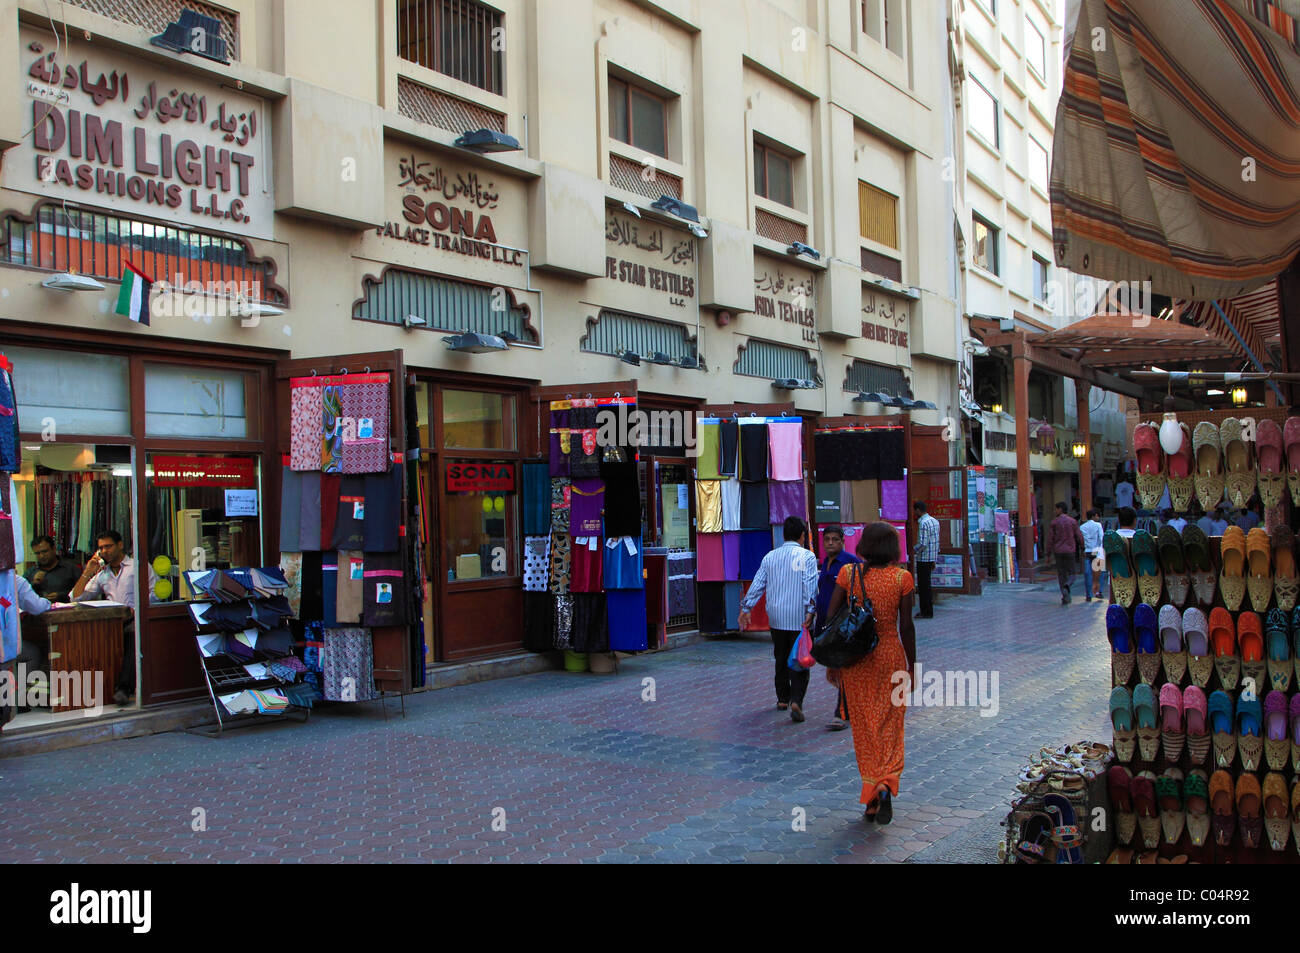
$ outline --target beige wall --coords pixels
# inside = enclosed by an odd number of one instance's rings
[[[275,210],[269,233],[249,239],[255,253],[274,257],[291,302],[285,314],[253,322],[179,315],[142,328],[111,312],[117,284],[98,294],[57,294],[38,286],[48,273],[0,265],[0,320],[45,321],[117,334],[280,348],[297,358],[405,347],[409,364],[565,384],[636,378],[643,389],[717,401],[794,399],[801,409],[832,414],[872,412],[841,389],[847,367],[854,356],[904,368],[915,395],[939,406],[913,415],[924,424],[957,417],[955,371],[961,328],[946,269],[953,214],[943,178],[946,64],[941,0],[913,0],[906,55],[890,52],[862,30],[858,3],[847,0],[681,0],[638,4],[620,0],[499,0],[505,26],[505,89],[497,95],[396,57],[396,0],[232,0],[225,5],[240,13],[241,59],[226,66],[153,48],[144,28],[62,5],[70,30],[90,29],[95,62],[168,71],[181,83],[236,86],[266,102],[261,134],[268,144]],[[507,289],[533,313],[542,345],[473,357],[448,353],[439,333],[351,320],[364,280],[389,266],[405,267]],[[425,190],[401,181],[400,158],[408,155],[455,176],[477,175],[497,196],[490,211],[497,245],[525,250],[527,266],[501,266],[383,233],[386,223],[405,225],[403,198]],[[651,212],[649,197],[617,188],[609,179],[609,156],[645,157],[609,136],[606,77],[611,69],[670,98],[668,158],[655,158],[654,169],[682,177],[684,201],[696,205],[709,237],[695,240],[678,221]],[[626,200],[642,210],[641,224],[692,244],[694,260],[669,269],[694,274],[694,299],[684,302],[606,278],[607,226]],[[622,364],[613,356],[580,352],[578,341],[601,306],[685,324],[697,338],[708,371]],[[398,75],[505,115],[505,127],[525,149],[481,157],[451,146],[458,133],[418,121],[398,110]],[[882,286],[861,272],[856,193],[859,179],[898,195],[903,288]],[[9,50],[9,93],[0,97],[0,144],[22,140],[32,112],[24,90],[29,53],[18,42],[18,29],[50,32],[40,0],[0,1],[0,51]],[[737,354],[751,337],[806,348],[825,381],[820,389],[781,393],[767,380],[734,375]],[[796,154],[794,210],[753,195],[752,138],[755,132]],[[778,271],[814,289],[805,302],[817,314],[812,329],[754,312],[755,282]],[[755,234],[758,208],[804,225],[821,261],[790,258],[784,244]],[[17,191],[0,178],[0,207],[26,213],[38,197],[74,197],[53,186]],[[863,338],[861,324],[888,304],[894,339]],[[461,194],[443,201],[482,214],[486,210]],[[30,136],[14,152],[29,162]]]

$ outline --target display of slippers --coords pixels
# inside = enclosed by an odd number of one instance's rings
[[[1177,685],[1182,681],[1187,669],[1187,652],[1183,637],[1182,615],[1176,606],[1166,604],[1160,608],[1158,615],[1159,636],[1162,653],[1162,662],[1167,680]]]
[[[1247,567],[1247,587],[1252,607],[1259,613],[1265,612],[1272,598],[1274,584],[1272,568],[1272,542],[1267,532],[1262,527],[1254,527],[1248,533],[1246,539]]]
[[[1051,838],[1053,820],[1044,812],[1034,812],[1022,822],[1020,830],[1020,840],[1016,847],[1017,863],[1025,863],[1038,864],[1055,862],[1055,848]]]
[[[1257,696],[1245,697],[1247,692],[1243,691],[1237,701],[1235,718],[1237,741],[1237,749],[1244,771],[1252,772],[1257,771],[1262,761],[1263,747],[1262,714],[1260,701]]]
[[[1158,721],[1156,695],[1150,684],[1140,683],[1134,687],[1132,695],[1133,711],[1133,718],[1136,728],[1138,749],[1142,760],[1149,762],[1155,761],[1158,756],[1161,738]]]
[[[1232,617],[1228,611],[1218,606],[1209,614],[1209,637],[1214,656],[1214,666],[1223,689],[1231,690],[1237,687],[1240,677],[1240,659],[1238,652]]]
[[[1262,793],[1259,779],[1252,773],[1243,773],[1237,779],[1235,789],[1235,798],[1238,828],[1242,844],[1248,848],[1259,847],[1264,824],[1261,809]]]
[[[1194,684],[1202,688],[1207,687],[1214,668],[1213,650],[1209,638],[1209,629],[1206,615],[1200,608],[1192,607],[1185,610],[1183,614],[1183,634],[1188,653],[1188,668]]]
[[[1105,862],[1107,864],[1119,864],[1128,865],[1133,864],[1136,852],[1132,848],[1126,847],[1116,847],[1110,854]]]
[[[1199,604],[1207,608],[1213,606],[1217,581],[1211,557],[1210,543],[1204,531],[1194,523],[1188,523],[1182,532],[1183,552],[1189,574],[1193,591]]]
[[[1215,691],[1208,698],[1208,711],[1215,756],[1215,768],[1226,769],[1233,764],[1237,751],[1237,739],[1234,729],[1233,700],[1225,691]]]
[[[1232,776],[1225,770],[1217,770],[1209,778],[1208,789],[1212,814],[1212,824],[1216,845],[1222,847],[1230,847],[1236,828],[1237,820],[1234,808],[1234,786]]]
[[[1130,792],[1132,776],[1128,768],[1115,764],[1107,771],[1107,782],[1109,798],[1115,813],[1114,821],[1117,841],[1121,844],[1131,844],[1136,830],[1137,818],[1133,810]]]
[[[1161,828],[1155,786],[1155,775],[1147,770],[1132,778],[1130,785],[1130,794],[1142,836],[1143,846],[1152,849],[1159,847]]]
[[[1290,801],[1291,811],[1292,840],[1296,850],[1300,853],[1300,777],[1293,782]]]
[[[1224,476],[1222,468],[1220,435],[1219,428],[1209,421],[1202,421],[1194,427],[1192,443],[1196,467],[1194,482],[1197,498],[1205,512],[1211,512],[1223,497],[1224,489]]]
[[[1106,567],[1110,575],[1111,592],[1114,603],[1126,609],[1133,607],[1137,592],[1137,578],[1131,562],[1126,539],[1113,531],[1107,531],[1103,537],[1103,548],[1106,558]]]
[[[1170,601],[1176,608],[1181,609],[1186,603],[1191,585],[1191,581],[1183,549],[1183,538],[1174,527],[1167,524],[1159,529],[1156,540],[1165,585]]]
[[[1262,790],[1265,828],[1270,849],[1280,852],[1285,850],[1291,832],[1287,785],[1282,775],[1271,771],[1264,779]]]
[[[1284,441],[1282,429],[1273,419],[1264,418],[1258,421],[1256,428],[1257,483],[1260,499],[1266,507],[1280,505],[1286,488],[1286,476],[1283,455]]]
[[[1236,418],[1230,417],[1223,420],[1220,425],[1220,440],[1226,473],[1225,485],[1228,498],[1237,508],[1245,508],[1256,487],[1256,473],[1254,469],[1249,446],[1243,438],[1241,421]]]
[[[1134,611],[1133,622],[1136,646],[1136,661],[1140,680],[1149,685],[1154,684],[1159,673],[1162,658],[1158,633],[1158,624],[1157,615],[1151,605],[1141,602]]]
[[[1134,726],[1133,698],[1128,688],[1120,686],[1113,689],[1109,699],[1109,709],[1113,731],[1114,746],[1117,759],[1122,762],[1133,762],[1136,745],[1136,732]]]
[[[1265,626],[1265,637],[1267,657],[1267,665],[1270,685],[1273,690],[1285,692],[1289,689],[1294,671],[1292,658],[1288,614],[1279,608],[1275,608],[1268,611]]]
[[[1195,463],[1193,455],[1191,434],[1185,422],[1179,424],[1182,436],[1179,450],[1166,458],[1166,478],[1172,506],[1176,512],[1185,512],[1189,509],[1194,490],[1194,481]]]
[[[1118,605],[1110,605],[1107,610],[1106,617],[1107,635],[1112,648],[1112,679],[1115,686],[1127,685],[1131,680],[1134,669],[1136,657],[1128,610]]]
[[[1230,524],[1223,534],[1220,547],[1221,568],[1220,573],[1219,586],[1225,606],[1232,612],[1240,609],[1246,593],[1246,533],[1239,527]]]
[[[1210,829],[1208,780],[1204,771],[1197,769],[1189,772],[1184,783],[1184,801],[1186,816],[1186,826],[1192,845],[1198,847],[1205,845]]]
[[[1269,533],[1272,550],[1273,576],[1273,586],[1278,608],[1288,612],[1294,610],[1300,597],[1300,573],[1297,569],[1294,547],[1294,535],[1290,527],[1284,524],[1279,524]]]
[[[1141,601],[1153,606],[1160,604],[1163,591],[1163,574],[1157,556],[1157,548],[1154,538],[1144,530],[1137,530],[1129,542]]]
[[[1270,771],[1281,771],[1286,769],[1291,753],[1290,741],[1288,699],[1284,692],[1275,690],[1269,692],[1264,701],[1264,752]]]
[[[1064,795],[1052,793],[1044,796],[1044,810],[1052,820],[1053,824],[1051,839],[1057,850],[1056,863],[1078,864],[1083,863],[1082,834],[1078,824],[1073,805]]]
[[[1181,837],[1185,828],[1186,818],[1183,797],[1183,773],[1176,768],[1168,768],[1155,782],[1155,789],[1165,843],[1174,845]]]
[[[1164,758],[1169,763],[1175,763],[1181,758],[1186,740],[1184,720],[1183,695],[1176,684],[1168,682],[1161,686],[1159,696],[1161,727],[1161,740]]]
[[[1206,764],[1211,746],[1211,736],[1209,728],[1207,696],[1199,686],[1191,685],[1183,691],[1183,707],[1186,743],[1186,749],[1193,764]]]
[[[1291,759],[1292,767],[1300,776],[1300,694],[1290,698],[1288,710],[1289,735],[1291,751]]]
[[[1162,464],[1162,456],[1157,429],[1152,423],[1142,422],[1135,427],[1133,435],[1133,443],[1136,460],[1136,477],[1139,500],[1144,509],[1154,509],[1158,507],[1166,487],[1166,482]]]
[[[1289,417],[1283,427],[1283,438],[1287,470],[1286,477],[1293,504],[1300,506],[1300,417]],[[1297,848],[1300,851],[1300,841]]]
[[[1259,615],[1249,611],[1241,611],[1237,621],[1237,640],[1241,661],[1241,686],[1256,696],[1262,695],[1267,689],[1267,666],[1262,628]]]

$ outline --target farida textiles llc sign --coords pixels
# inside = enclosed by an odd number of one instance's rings
[[[30,102],[31,132],[4,158],[2,187],[164,218],[193,227],[217,227],[253,237],[272,237],[274,199],[266,162],[267,116],[263,100],[211,82],[171,75],[140,59],[105,60],[102,49],[73,41],[59,50],[49,49],[49,33],[24,27],[18,31],[24,54],[19,60],[21,92]]]
[[[792,272],[777,266],[760,265],[754,279],[755,291],[754,313],[759,316],[773,319],[799,328],[801,340],[806,343],[817,343],[815,324],[815,278],[811,272]]]

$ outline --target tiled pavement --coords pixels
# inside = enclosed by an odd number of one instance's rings
[[[223,861],[694,862],[835,862],[943,860],[945,839],[957,847],[979,825],[997,835],[993,817],[1004,815],[1015,772],[1041,745],[1106,736],[1107,648],[1099,603],[1061,606],[1054,586],[989,586],[983,596],[942,600],[934,620],[918,622],[919,653],[925,669],[997,671],[1000,707],[994,717],[982,717],[978,707],[918,707],[907,715],[907,764],[892,826],[861,823],[860,786],[849,733],[824,731],[835,692],[815,671],[803,726],[773,708],[770,644],[755,638],[709,642],[623,662],[619,675],[538,674],[409,696],[405,720],[372,704],[318,709],[307,724],[248,729],[214,741],[180,733],[156,735],[0,761],[0,779],[13,810],[0,827],[0,861],[191,862]],[[206,813],[206,831],[191,830],[196,807]],[[654,678],[655,701],[643,701],[643,678]],[[798,807],[806,818],[805,830],[794,830]]]

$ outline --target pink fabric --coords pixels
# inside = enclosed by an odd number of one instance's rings
[[[802,458],[802,427],[800,422],[769,422],[768,427],[769,459],[768,466],[770,479],[776,481],[791,481],[803,479]]]
[[[317,471],[321,470],[322,442],[322,390],[317,380],[312,378],[291,380],[291,440],[290,469],[294,471]]]
[[[723,546],[723,534],[697,534],[697,582],[716,582],[725,581]]]
[[[390,391],[387,374],[360,375],[363,381],[346,383],[340,388],[344,417],[353,420],[352,429],[345,429],[342,444],[341,472],[348,474],[379,473],[388,471]],[[371,422],[371,438],[361,437],[363,419]],[[354,439],[348,439],[354,433]]]

